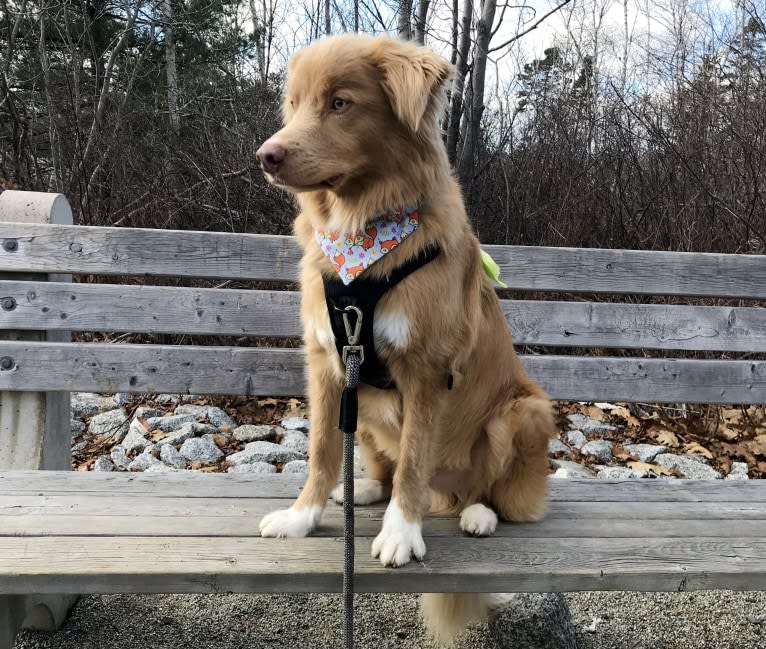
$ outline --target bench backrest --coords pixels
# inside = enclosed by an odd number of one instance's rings
[[[293,395],[304,394],[303,356],[299,347],[240,346],[235,339],[246,335],[279,340],[299,338],[298,292],[279,288],[295,280],[300,251],[293,237],[140,229],[1,223],[0,238],[0,330],[24,330],[164,333],[237,337],[227,346],[0,341],[0,390],[56,390],[212,394]],[[517,345],[565,348],[565,352],[525,354],[523,359],[531,374],[555,399],[666,402],[766,403],[766,361],[720,358],[722,352],[760,354],[766,351],[766,309],[756,306],[703,306],[691,304],[638,304],[635,295],[670,296],[674,298],[729,298],[747,305],[766,298],[766,256],[507,246],[485,246],[501,267],[501,276],[517,292],[589,295],[588,301],[552,299],[503,300],[503,304]],[[118,283],[128,276],[197,278],[266,281],[278,289],[260,290],[55,282],[24,279],[29,273],[113,276]],[[623,302],[592,301],[592,293],[623,297]],[[572,353],[572,348],[597,349],[594,354]]]

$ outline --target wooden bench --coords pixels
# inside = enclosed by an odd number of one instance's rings
[[[164,474],[78,473],[69,472],[69,391],[267,395],[303,394],[303,361],[300,348],[69,343],[69,331],[113,331],[280,338],[299,337],[298,294],[290,290],[201,289],[121,284],[68,283],[66,275],[165,276],[288,283],[294,279],[299,250],[291,237],[73,226],[64,197],[6,192],[0,195],[0,509],[0,649],[9,649],[21,624],[48,629],[60,624],[77,593],[339,591],[342,571],[341,509],[330,504],[319,532],[311,538],[290,540],[261,539],[256,531],[259,516],[294,499],[303,481],[300,477],[185,473]],[[427,559],[396,570],[382,568],[368,550],[382,520],[382,507],[358,507],[356,585],[358,591],[513,591],[766,589],[766,485],[761,482],[551,480],[551,506],[545,521],[535,524],[502,524],[493,538],[461,537],[455,518],[430,517],[425,524]],[[666,350],[675,357],[539,354],[523,357],[530,372],[556,399],[696,403],[766,403],[766,362],[758,360],[709,360],[679,357],[678,352],[766,352],[766,310],[759,307],[668,306],[621,302],[512,300],[502,302],[518,344],[551,348]],[[589,294],[723,297],[747,300],[766,299],[766,260],[760,256],[488,246],[508,283],[517,291]]]

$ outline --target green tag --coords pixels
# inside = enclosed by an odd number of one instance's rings
[[[482,249],[481,252],[482,265],[485,273],[491,279],[501,287],[504,288],[508,288],[507,284],[501,281],[499,277],[500,271],[498,264],[494,261],[490,255]]]

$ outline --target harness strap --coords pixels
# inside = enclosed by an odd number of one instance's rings
[[[396,387],[388,369],[375,352],[373,323],[375,308],[384,294],[411,274],[436,258],[441,252],[437,243],[425,248],[416,256],[394,269],[388,277],[380,279],[368,279],[360,277],[347,286],[339,278],[323,276],[325,295],[331,325],[334,335],[338,352],[342,358],[344,342],[346,339],[343,312],[346,307],[354,306],[360,309],[363,315],[359,344],[364,348],[364,361],[361,366],[359,381],[380,389],[392,389]]]

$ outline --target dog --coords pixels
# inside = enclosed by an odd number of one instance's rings
[[[378,259],[356,275],[379,282],[430,247],[438,246],[438,255],[387,291],[374,308],[374,350],[386,366],[395,387],[387,390],[360,384],[357,434],[367,478],[355,480],[355,503],[364,504],[390,499],[371,553],[386,566],[398,567],[427,554],[421,527],[427,511],[459,513],[459,529],[470,535],[492,535],[499,519],[534,522],[545,514],[548,467],[548,441],[556,432],[551,402],[543,390],[529,379],[513,348],[512,337],[492,283],[482,270],[479,243],[469,224],[459,186],[452,173],[438,127],[447,84],[453,72],[451,65],[428,48],[386,37],[342,35],[319,41],[293,55],[289,62],[283,109],[285,126],[259,147],[257,156],[269,182],[296,195],[300,210],[293,226],[304,252],[300,265],[301,309],[307,365],[311,425],[308,480],[291,508],[272,512],[259,523],[263,537],[303,537],[317,526],[330,495],[342,503],[342,490],[336,487],[342,460],[342,436],[337,427],[344,372],[325,298],[324,282],[341,274],[321,233],[341,231],[337,244],[371,227],[373,214],[387,227],[407,227],[394,248],[387,241]],[[427,626],[438,638],[449,639],[472,618],[487,614],[492,598],[484,595],[424,594],[421,606]]]

